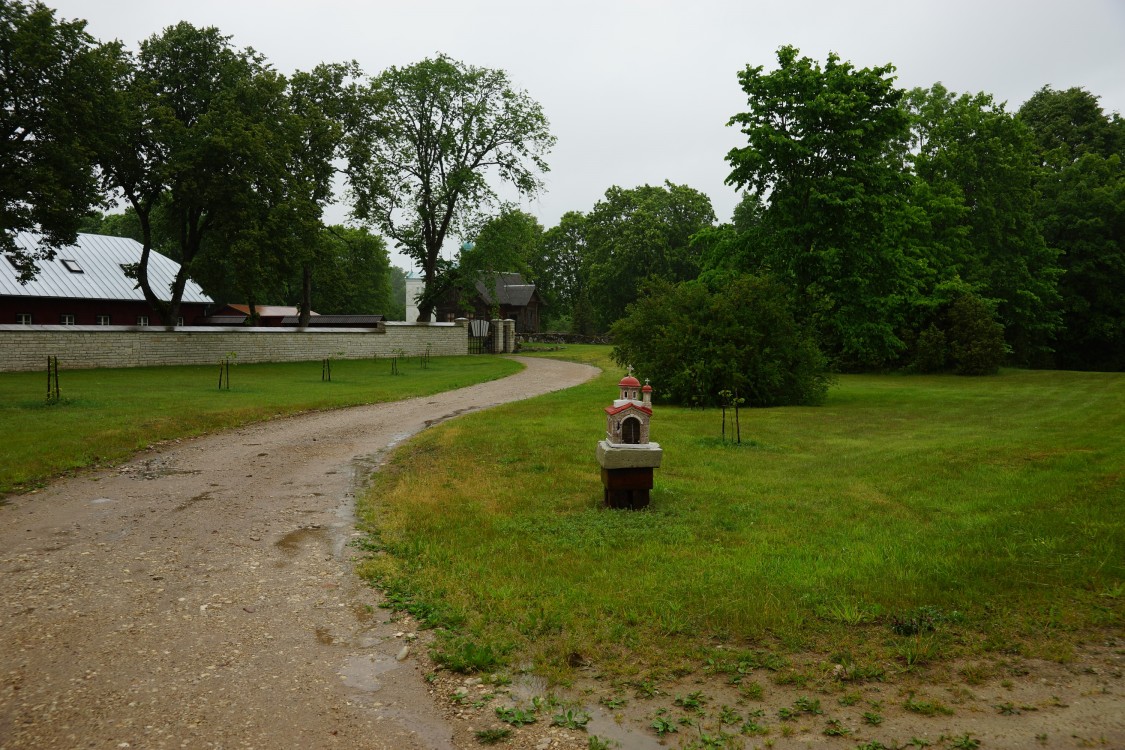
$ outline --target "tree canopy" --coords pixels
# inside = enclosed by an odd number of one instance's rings
[[[726,182],[748,192],[764,205],[761,220],[769,237],[764,263],[781,279],[795,286],[801,315],[816,319],[823,345],[844,367],[876,367],[893,360],[903,346],[895,332],[909,273],[896,233],[906,182],[902,146],[908,131],[908,116],[901,106],[902,92],[894,86],[891,65],[858,69],[831,53],[824,67],[788,45],[777,52],[778,68],[767,73],[762,66],[748,67],[738,75],[750,109],[730,118],[746,137],[748,145],[730,150],[726,158],[732,168]]]
[[[37,272],[36,261],[51,258],[56,248],[73,243],[85,213],[103,200],[94,175],[95,152],[108,127],[104,115],[106,93],[112,90],[112,68],[118,45],[98,45],[85,30],[85,21],[56,19],[54,11],[40,3],[5,0],[0,3],[0,149],[0,250],[20,271],[22,281],[30,280]],[[29,252],[15,245],[14,234],[21,231],[35,231],[41,235],[41,250]]]
[[[513,87],[505,71],[474,67],[441,55],[403,68],[392,67],[372,79],[361,99],[367,119],[354,125],[347,140],[347,175],[356,217],[380,229],[420,266],[427,287],[437,286],[444,267],[438,262],[448,235],[472,236],[488,209],[498,206],[499,198],[490,176],[524,196],[535,195],[543,186],[538,174],[548,170],[545,157],[555,142],[541,108],[528,94]],[[426,295],[419,307],[419,320],[430,320],[434,295]]]

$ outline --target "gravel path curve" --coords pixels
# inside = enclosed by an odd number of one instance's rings
[[[303,415],[156,448],[115,469],[59,481],[41,491],[12,498],[0,511],[0,748],[454,748],[454,729],[422,679],[418,644],[378,607],[378,595],[354,577],[347,542],[353,535],[353,493],[390,447],[425,427],[457,414],[576,385],[596,375],[595,367],[520,357],[527,369],[509,378],[424,398]]]

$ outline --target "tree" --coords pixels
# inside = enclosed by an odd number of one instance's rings
[[[1116,114],[1104,114],[1095,96],[1078,87],[1059,92],[1044,86],[1021,107],[1017,116],[1030,130],[1038,160],[1035,183],[1039,196],[1037,212],[1045,242],[1060,252],[1059,264],[1063,273],[1058,283],[1063,321],[1055,346],[1055,364],[1078,369],[1125,370],[1125,281],[1125,131],[1125,122]]]
[[[112,90],[113,59],[120,53],[117,44],[99,46],[85,31],[85,21],[56,20],[54,11],[37,2],[29,4],[16,0],[0,1],[0,159],[0,250],[19,270],[22,283],[31,280],[37,272],[36,261],[53,258],[55,249],[74,243],[81,219],[101,198],[93,170],[95,150],[107,124],[100,107],[106,93]],[[42,238],[40,251],[27,251],[15,245],[14,234],[21,231],[37,231]]]
[[[323,229],[316,241],[323,244],[317,251],[318,261],[312,266],[311,293],[311,308],[322,314],[382,314],[390,318],[394,307],[391,294],[391,269],[384,239],[363,229],[338,226]]]
[[[1058,326],[1057,252],[1045,243],[1039,229],[1037,199],[1034,183],[1035,158],[1027,128],[985,93],[956,95],[938,84],[927,90],[917,88],[909,94],[908,109],[912,116],[914,203],[927,215],[917,244],[921,265],[930,270],[929,285],[961,278],[985,299],[993,301],[1015,363],[1027,365],[1042,362]]]
[[[524,196],[535,195],[543,186],[536,173],[548,171],[544,157],[555,142],[541,107],[524,92],[513,88],[505,71],[473,67],[441,55],[404,68],[392,67],[373,79],[362,100],[368,116],[364,122],[352,124],[347,145],[347,176],[357,218],[374,224],[420,266],[427,287],[436,286],[443,269],[439,263],[441,251],[449,233],[471,236],[482,212],[500,202],[487,177],[492,174]],[[419,307],[419,320],[430,321],[434,299],[429,293]]]
[[[827,351],[844,367],[878,367],[894,359],[903,346],[895,333],[902,315],[902,301],[910,286],[910,268],[902,253],[898,236],[906,179],[903,160],[908,118],[900,105],[903,92],[894,86],[893,65],[859,69],[831,54],[823,67],[789,45],[778,50],[778,69],[766,74],[761,66],[747,68],[738,75],[750,109],[731,118],[747,138],[747,146],[730,150],[726,158],[732,169],[726,182],[749,192],[752,201],[761,201],[760,231],[769,238],[769,254],[760,261],[797,290],[800,316],[816,323]]]
[[[389,268],[391,297],[385,314],[388,320],[405,321],[406,285],[407,271],[392,264]]]
[[[136,213],[142,233],[142,256],[135,272],[146,299],[166,324],[175,323],[186,279],[202,266],[219,267],[252,306],[258,297],[278,294],[291,267],[299,264],[319,231],[322,207],[331,198],[332,164],[342,129],[333,125],[333,113],[320,111],[314,94],[305,95],[301,73],[294,77],[293,87],[252,49],[238,49],[215,28],[199,29],[183,21],[142,42],[139,53],[120,67],[112,106],[105,114],[116,126],[116,137],[99,151],[105,188],[120,193]],[[148,282],[148,262],[159,231],[155,221],[162,216],[180,268],[165,303]]]
[[[571,211],[564,214],[557,225],[547,230],[544,234],[539,256],[531,261],[536,281],[546,302],[548,325],[556,330],[560,328],[586,335],[593,333],[593,323],[589,313],[588,297],[586,292],[587,282],[584,260],[587,256],[586,229],[585,217],[581,212]]]
[[[676,283],[653,277],[642,284],[641,296],[629,307],[628,314],[613,325],[614,357],[619,364],[634,366],[640,376],[652,379],[660,396],[681,404],[710,405],[719,403],[723,391],[735,392],[755,407],[815,403],[823,399],[829,384],[826,361],[816,345],[813,332],[796,319],[790,291],[784,284],[767,277],[729,275]]]
[[[630,190],[613,186],[584,218],[586,249],[587,298],[597,331],[607,331],[613,322],[624,315],[627,305],[636,299],[643,279],[653,277],[673,282],[694,279],[700,271],[698,255],[691,245],[692,235],[713,225],[715,216],[710,200],[706,195],[687,186],[667,182],[662,186],[644,185]]]

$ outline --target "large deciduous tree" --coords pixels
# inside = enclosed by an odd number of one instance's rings
[[[100,107],[107,92],[112,90],[112,66],[120,51],[117,44],[99,46],[85,31],[85,21],[57,20],[54,11],[37,2],[28,4],[17,0],[0,1],[0,251],[20,270],[22,282],[35,277],[37,261],[53,257],[55,249],[73,243],[84,215],[101,200],[93,169],[95,150],[107,124]],[[37,231],[42,237],[41,250],[29,252],[15,245],[14,234],[20,231]]]
[[[524,196],[535,195],[543,186],[538,174],[548,169],[544,158],[555,142],[539,104],[512,85],[505,71],[474,67],[441,55],[403,68],[391,67],[372,80],[364,98],[369,116],[366,123],[355,123],[349,135],[347,172],[356,217],[379,228],[420,266],[427,287],[435,286],[444,270],[439,256],[448,235],[470,236],[481,215],[500,203],[489,177],[493,176]],[[426,295],[419,306],[419,320],[430,321],[434,302],[433,295]]]
[[[105,187],[120,193],[136,213],[142,236],[142,255],[135,274],[146,299],[168,326],[176,322],[185,283],[210,242],[213,252],[222,252],[237,286],[253,294],[256,275],[276,272],[279,238],[299,236],[292,228],[310,226],[323,196],[308,186],[319,178],[306,173],[298,152],[307,134],[288,104],[286,80],[252,49],[238,49],[216,28],[199,29],[183,21],[142,42],[139,53],[122,68],[113,109],[106,113],[117,125],[117,138],[102,149],[100,159]],[[148,264],[154,241],[154,220],[160,212],[180,266],[167,302],[150,286]]]
[[[547,325],[557,330],[561,328],[585,335],[591,334],[593,330],[586,291],[587,279],[584,263],[587,256],[586,229],[585,215],[576,211],[569,211],[560,218],[559,223],[544,233],[539,255],[531,264],[535,271],[535,279],[544,297],[547,307]]]
[[[843,367],[876,367],[893,360],[903,346],[895,333],[911,274],[898,239],[906,178],[903,162],[908,120],[901,103],[903,92],[894,86],[893,65],[859,69],[830,53],[824,67],[789,45],[777,51],[778,69],[767,73],[762,66],[745,68],[738,76],[748,100],[748,111],[734,115],[728,124],[739,126],[748,143],[726,155],[731,168],[727,181],[763,203],[762,232],[770,237],[770,255],[760,260],[782,279],[796,287],[801,316],[816,322],[827,352]]]
[[[1046,244],[1060,251],[1059,264],[1063,273],[1059,281],[1063,324],[1056,341],[1055,364],[1074,369],[1125,370],[1125,239],[1125,119],[1104,113],[1095,95],[1077,87],[1060,92],[1044,86],[1019,109],[1018,118],[1030,128],[1038,161],[1035,183],[1039,196],[1037,211]]]
[[[909,94],[908,109],[912,116],[914,191],[915,206],[925,212],[919,261],[939,283],[960,278],[986,299],[993,300],[1015,362],[1023,365],[1042,363],[1058,325],[1057,252],[1044,242],[1037,219],[1037,195],[1034,184],[1035,158],[1027,128],[985,93],[956,95],[937,84],[928,90],[916,89]]]
[[[361,228],[331,226],[322,230],[318,238],[317,260],[311,267],[311,308],[322,314],[382,314],[390,318],[404,302],[400,299],[396,305],[391,295],[391,268],[384,239]]]

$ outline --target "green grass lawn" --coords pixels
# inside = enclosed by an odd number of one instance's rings
[[[421,434],[400,450],[360,504],[372,536],[364,573],[387,589],[393,603],[450,632],[438,646],[448,663],[490,667],[496,656],[531,660],[563,680],[576,653],[612,674],[663,673],[706,659],[715,646],[856,654],[911,664],[960,655],[1016,653],[1067,660],[1076,644],[1110,627],[1120,633],[1125,585],[1125,374],[1009,370],[996,377],[910,376],[842,376],[822,406],[742,411],[742,446],[720,441],[720,412],[656,406],[651,435],[665,450],[648,511],[605,511],[594,447],[605,431],[603,408],[614,399],[621,371],[608,361],[608,347],[572,347],[556,355],[602,365],[604,375],[578,388],[464,417]]]
[[[0,373],[0,491],[0,495],[37,485],[68,470],[117,462],[153,442],[211,432],[302,411],[395,400],[434,393],[502,377],[521,369],[517,363],[503,358],[482,356],[431,358],[425,370],[417,357],[399,361],[400,375],[390,375],[390,360],[344,360],[332,362],[331,382],[322,382],[322,363],[244,364],[230,368],[230,390],[218,390],[218,367],[198,366],[62,371],[60,378],[61,402],[46,403],[46,373]]]

